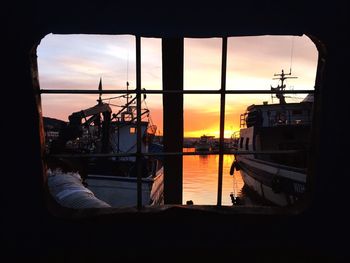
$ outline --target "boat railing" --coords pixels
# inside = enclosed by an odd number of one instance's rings
[[[240,136],[240,131],[235,131],[231,136],[231,144],[233,148],[234,149],[238,149],[239,140]]]
[[[294,126],[307,125],[311,125],[312,123],[313,122],[309,119],[280,119],[276,120],[275,118],[270,118],[266,126],[265,124],[264,127],[268,127],[285,126]]]
[[[245,128],[253,126],[270,127],[280,126],[287,125],[309,125],[312,123],[311,116],[307,115],[304,115],[296,117],[292,117],[289,111],[287,114],[277,114],[267,117],[267,121],[264,121],[264,117],[260,116],[256,114],[245,112],[245,113],[240,115],[240,128]]]

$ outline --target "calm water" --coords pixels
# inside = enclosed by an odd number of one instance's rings
[[[204,156],[184,156],[183,159],[183,201],[185,204],[187,200],[192,200],[195,205],[217,205],[218,175],[218,167],[219,155],[206,155]],[[229,173],[231,165],[234,159],[234,155],[224,155],[223,170],[222,205],[232,205],[230,194],[232,193],[238,196],[242,195],[241,191],[244,184],[240,173],[235,171],[232,177]],[[184,151],[189,151],[193,152],[195,148],[184,148]]]

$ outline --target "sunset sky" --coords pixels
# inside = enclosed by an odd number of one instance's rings
[[[136,66],[135,49],[135,37],[130,35],[111,36],[107,35],[60,35],[48,34],[41,42],[37,49],[40,87],[44,89],[97,89],[101,76],[104,89],[126,89],[126,81],[130,82],[130,89],[135,89],[136,83],[135,70]],[[278,80],[272,80],[274,73],[280,73],[283,68],[286,74],[292,65],[292,73],[299,78],[286,81],[287,89],[314,89],[318,53],[316,47],[307,36],[259,36],[257,37],[233,37],[228,39],[227,78],[226,86],[228,90],[241,89],[270,89],[270,85],[277,86]],[[221,81],[221,39],[217,38],[209,39],[185,39],[184,48],[184,89],[219,89]],[[219,137],[219,119],[220,99],[219,95],[184,95],[184,119],[185,137],[198,137],[203,134]],[[71,113],[88,108],[96,104],[97,95],[67,94],[62,95],[42,94],[43,116],[67,120]],[[161,40],[153,38],[141,38],[141,56],[142,88],[149,90],[162,88]],[[226,102],[225,137],[230,137],[233,132],[239,129],[239,115],[245,111],[246,107],[254,103],[259,104],[265,101],[272,103],[279,102],[275,97],[272,101],[271,95],[227,95]],[[162,95],[147,95],[146,103],[150,110],[153,123],[158,126],[158,132],[162,135]],[[286,100],[290,102],[301,100],[306,94],[296,94]],[[126,102],[119,100],[110,100],[111,104],[120,105]],[[113,97],[115,95],[107,94],[103,98]],[[118,111],[117,107],[112,107],[113,111]]]

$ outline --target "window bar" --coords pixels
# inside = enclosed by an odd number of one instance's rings
[[[221,75],[220,106],[220,127],[219,150],[219,156],[218,179],[218,185],[217,202],[217,206],[221,206],[222,202],[222,189],[223,167],[223,157],[224,143],[225,109],[225,100],[226,78],[226,74],[227,52],[227,37],[223,37],[222,40],[222,60]]]
[[[137,105],[136,103],[137,109],[137,150],[136,154],[137,174],[137,207],[139,210],[142,206],[142,165],[141,146],[142,136],[141,131],[142,133],[141,126],[141,40],[140,36],[136,36],[136,95]]]
[[[163,91],[175,91],[178,93],[172,94],[168,93],[163,95],[163,138],[164,152],[183,152],[183,77],[184,65],[183,61],[184,53],[184,38],[162,38],[162,75]],[[164,159],[164,204],[182,204],[183,192],[183,157],[182,156],[166,157]]]
[[[50,154],[50,156],[58,158],[88,158],[92,157],[97,158],[120,157],[136,157],[138,153],[108,153],[104,154]],[[293,154],[303,152],[303,150],[281,150],[259,151],[253,151],[249,150],[249,151],[243,150],[245,151],[235,150],[223,150],[222,153],[225,155],[240,155],[263,154]],[[218,151],[205,151],[201,152],[172,152],[150,153],[143,153],[142,156],[192,156],[197,155],[195,156],[206,155],[217,155],[221,152]]]
[[[100,94],[98,93],[105,94],[134,94],[137,92],[134,90],[103,90],[102,92],[97,90],[75,90],[69,89],[65,90],[59,89],[41,89],[39,94]],[[174,93],[185,94],[221,94],[221,90],[202,90],[197,90],[141,90],[140,93],[143,94],[170,94]],[[275,94],[275,91],[263,89],[261,90],[226,90],[225,93],[228,94]],[[284,93],[287,94],[314,94],[316,90],[285,90]]]

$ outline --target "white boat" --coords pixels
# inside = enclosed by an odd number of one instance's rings
[[[65,129],[61,130],[59,139],[52,145],[51,154],[64,154],[76,160],[76,156],[80,156],[79,161],[83,168],[81,173],[84,185],[93,193],[95,197],[103,201],[112,207],[128,207],[137,205],[137,164],[135,155],[137,148],[137,112],[135,104],[136,98],[127,94],[112,98],[102,99],[100,94],[97,105],[90,108],[72,113],[69,117],[69,122]],[[142,205],[157,205],[163,203],[163,169],[162,158],[146,156],[141,158],[142,188]],[[142,136],[141,149],[142,153],[157,152],[162,152],[162,145],[153,142],[157,126],[151,124],[149,119],[150,113],[148,109],[142,109],[140,126]],[[126,99],[126,103],[118,108],[117,112],[113,114],[112,107],[116,105],[110,103],[111,99]],[[102,90],[101,80],[98,88]],[[104,103],[107,99],[109,103]]]
[[[304,100],[298,103],[286,103],[284,95],[285,86],[284,80],[290,77],[291,73],[285,74],[282,69],[282,74],[275,74],[282,83],[275,88],[271,87],[272,90],[276,92],[276,97],[279,98],[279,104],[269,104],[266,102],[260,105],[252,105],[248,107],[245,113],[241,115],[241,126],[240,133],[236,140],[236,150],[243,152],[243,154],[237,154],[231,169],[232,174],[234,169],[240,171],[245,184],[248,188],[270,203],[279,206],[287,206],[295,203],[306,192],[307,153],[310,137],[311,123],[312,117],[313,95],[309,94]]]
[[[198,141],[196,142],[195,146],[195,150],[198,151],[210,151],[212,149],[214,136],[212,136],[202,135]]]

